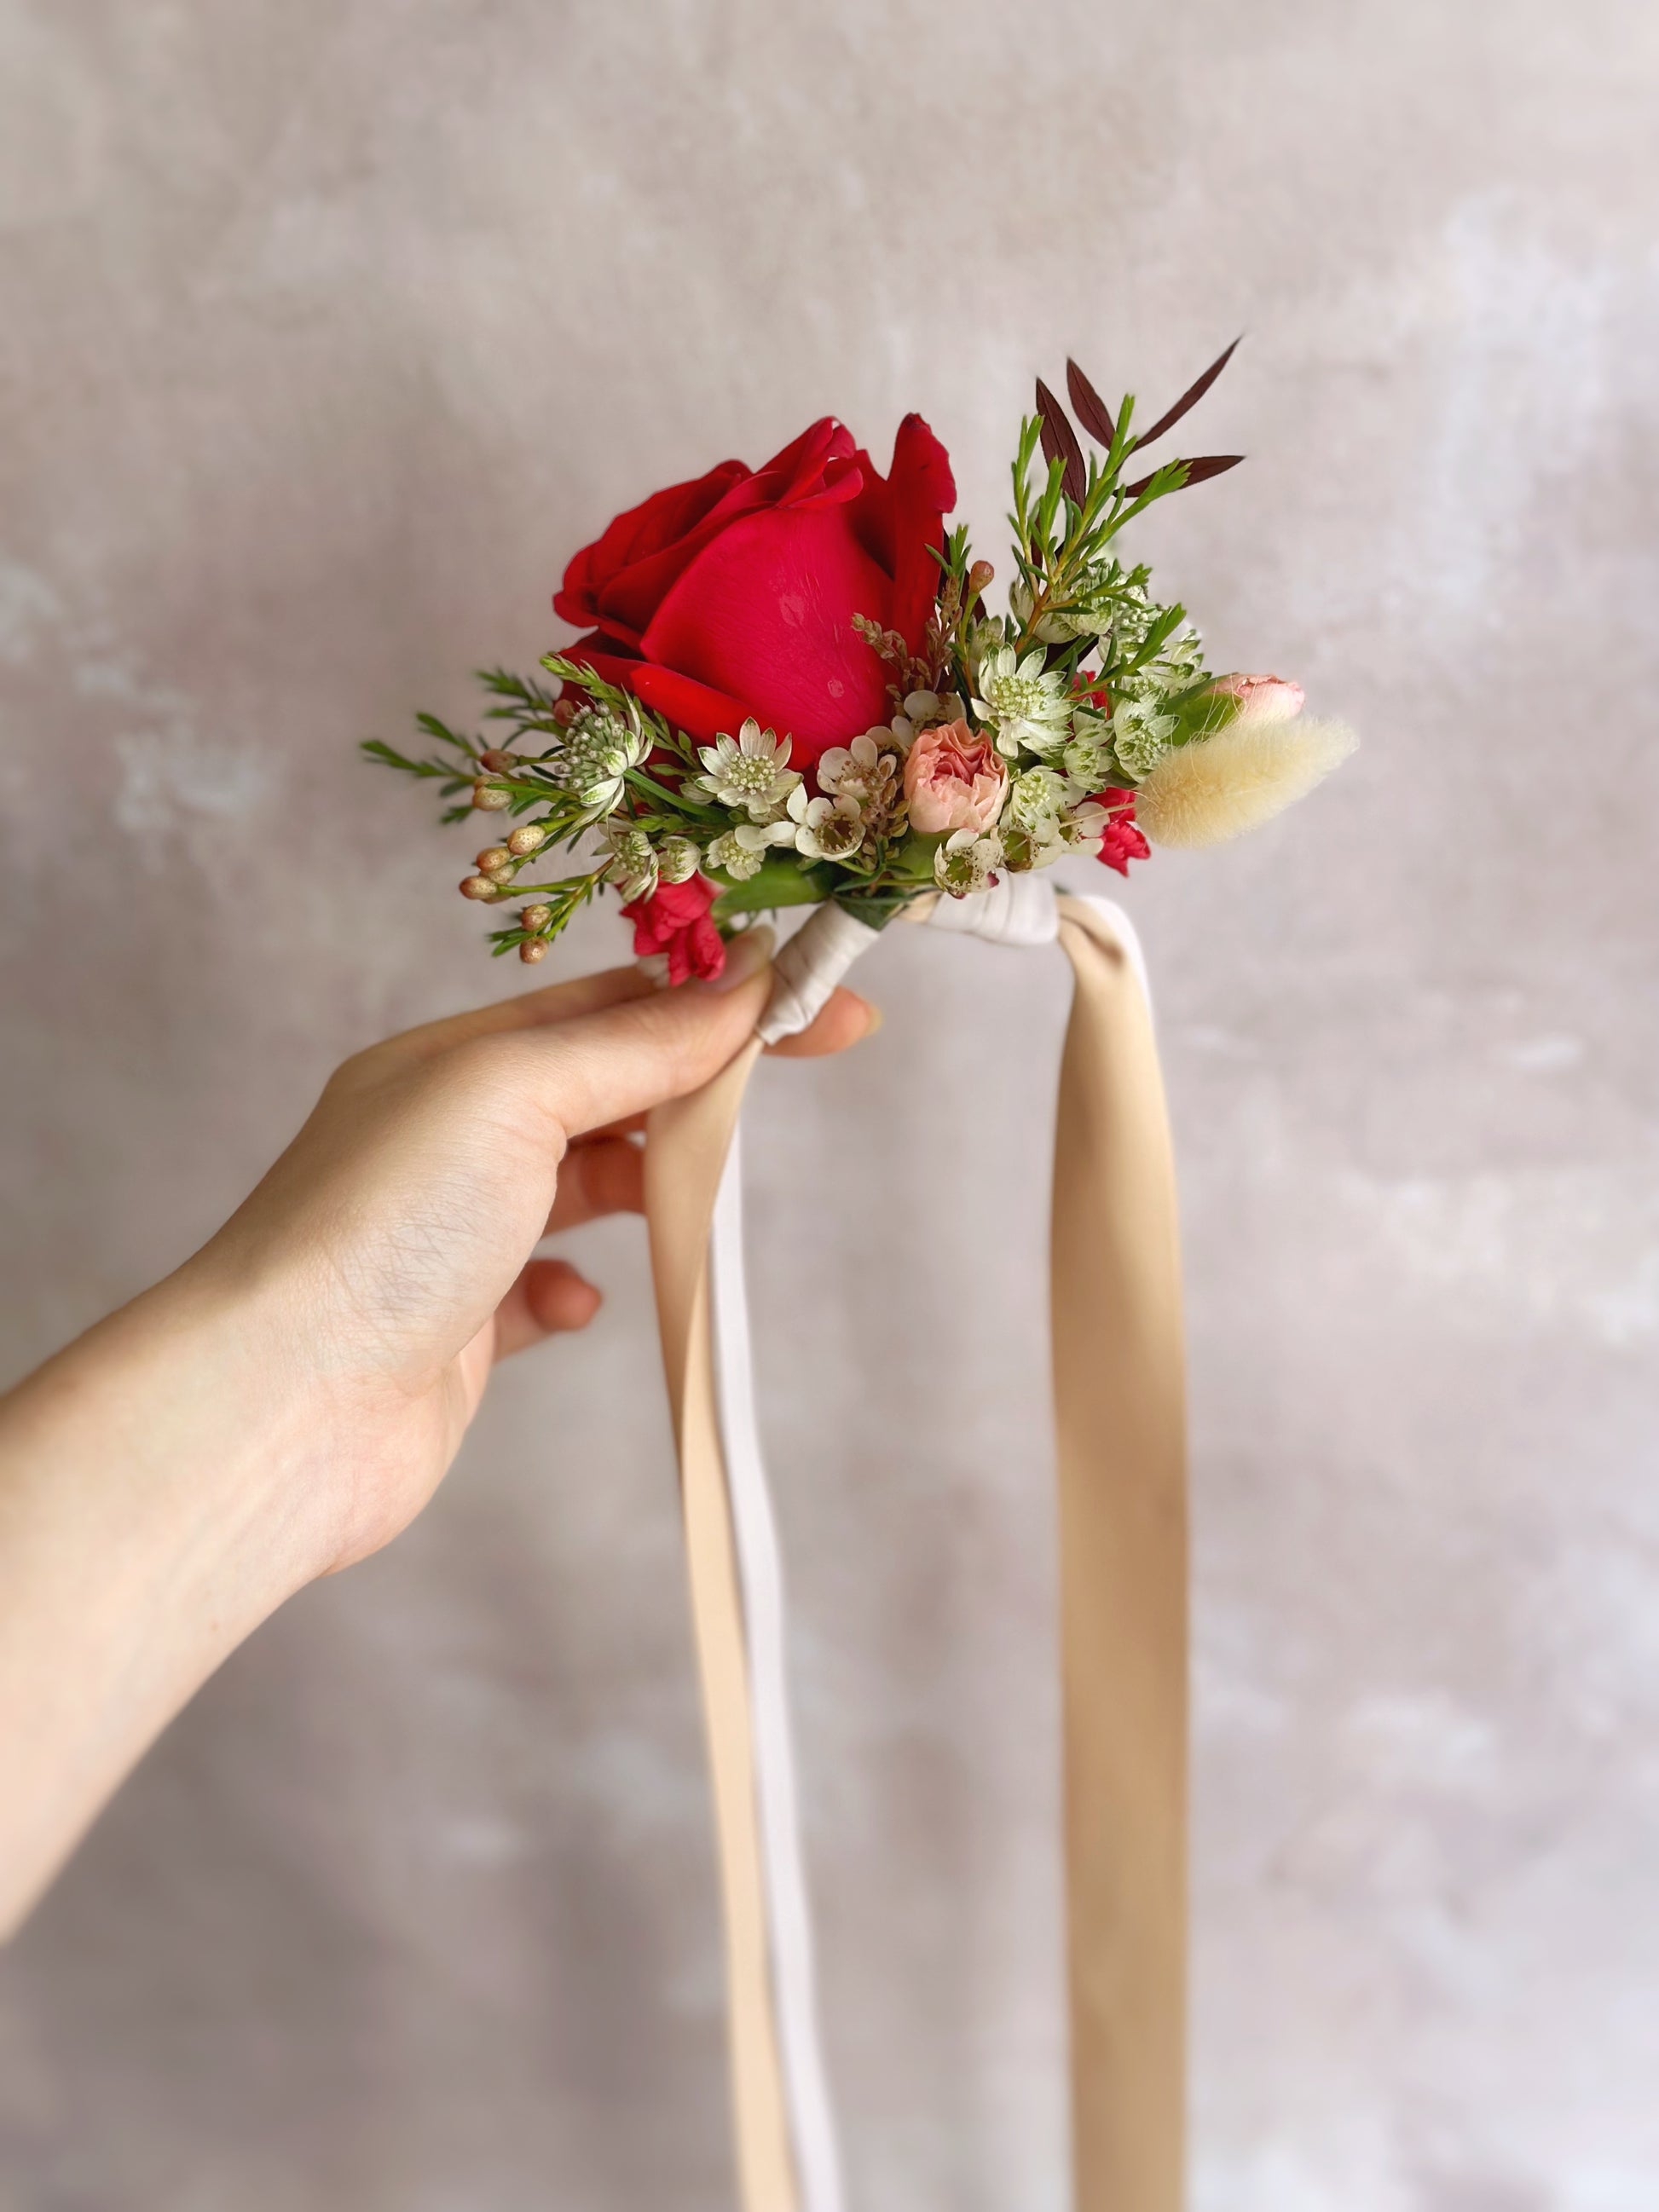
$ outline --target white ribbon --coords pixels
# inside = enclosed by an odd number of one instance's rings
[[[719,1186],[710,1241],[711,1318],[717,1416],[726,1468],[748,1658],[758,1832],[784,2090],[804,2212],[844,2212],[842,2171],[818,2015],[811,1932],[788,1706],[784,1589],[775,1517],[754,1411],[752,1354],[744,1268],[739,1133],[734,1134]],[[775,987],[757,1033],[769,1044],[806,1028],[853,964],[879,934],[831,903],[819,907],[775,957]],[[943,897],[917,916],[928,925],[1021,948],[1054,942],[1058,927],[1054,889],[1046,876],[1011,874],[988,892],[961,899]],[[1108,924],[1146,989],[1146,965],[1133,924],[1115,902],[1091,897],[1087,902]]]

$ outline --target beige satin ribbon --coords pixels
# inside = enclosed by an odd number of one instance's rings
[[[1060,937],[1076,977],[1061,1068],[1055,1142],[1052,1263],[1075,2205],[1079,2212],[1179,2212],[1183,2186],[1187,1685],[1187,1578],[1182,1362],[1174,1182],[1165,1108],[1148,1007],[1127,956],[1104,920],[1085,902],[1061,897]],[[753,1043],[703,1091],[653,1112],[647,1137],[647,1206],[664,1359],[678,1446],[693,1624],[702,1692],[724,1907],[729,2051],[743,2212],[799,2212],[768,1952],[746,1650],[712,1370],[708,1236],[721,1170],[758,1047]]]

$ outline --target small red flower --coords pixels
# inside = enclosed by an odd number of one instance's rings
[[[648,897],[624,905],[622,914],[635,924],[634,950],[636,956],[666,955],[669,981],[676,987],[693,976],[705,980],[717,976],[725,966],[725,943],[708,915],[718,889],[708,878],[698,873],[680,884],[660,884]]]
[[[1127,877],[1129,860],[1150,858],[1150,845],[1134,821],[1134,793],[1123,787],[1109,787],[1093,795],[1093,802],[1108,809],[1108,817],[1096,855],[1104,864]]]

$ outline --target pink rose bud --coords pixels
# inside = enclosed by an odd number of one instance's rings
[[[1209,688],[1215,694],[1233,696],[1241,702],[1237,720],[1263,725],[1289,721],[1302,711],[1305,698],[1302,685],[1275,675],[1233,672],[1221,677]]]
[[[963,720],[924,730],[914,741],[905,763],[904,785],[912,826],[927,836],[967,830],[981,834],[994,823],[1002,807],[1007,783],[1007,769],[986,736],[972,732]]]
[[[507,750],[492,748],[481,753],[479,758],[481,765],[489,770],[498,771],[507,770],[517,763],[518,756]]]

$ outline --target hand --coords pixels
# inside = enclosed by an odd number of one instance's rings
[[[481,1398],[493,1361],[555,1332],[583,1328],[599,1308],[599,1294],[564,1261],[529,1257],[543,1235],[641,1204],[642,1151],[632,1139],[647,1106],[694,1089],[726,1063],[751,1030],[765,998],[769,930],[737,939],[717,982],[660,993],[630,969],[592,975],[413,1030],[356,1056],[338,1070],[293,1146],[192,1266],[228,1304],[262,1315],[270,1345],[281,1346],[282,1389],[310,1396],[328,1464],[319,1470],[331,1504],[322,1565],[343,1566],[387,1540],[421,1508],[446,1469]],[[871,1010],[843,991],[794,1046],[807,1054],[833,1051],[865,1034]]]
[[[357,1055],[337,1070],[298,1137],[225,1227],[177,1273],[91,1332],[0,1402],[0,1766],[10,1778],[0,1829],[0,1921],[33,1891],[145,1745],[237,1641],[303,1582],[362,1559],[413,1518],[447,1469],[496,1358],[592,1318],[599,1294],[564,1262],[531,1256],[544,1233],[641,1204],[640,1122],[650,1105],[697,1088],[750,1036],[767,996],[769,930],[739,938],[718,981],[659,993],[631,969],[584,978],[416,1030]],[[807,1032],[776,1049],[799,1054],[840,1050],[874,1026],[872,1009],[841,990]]]

